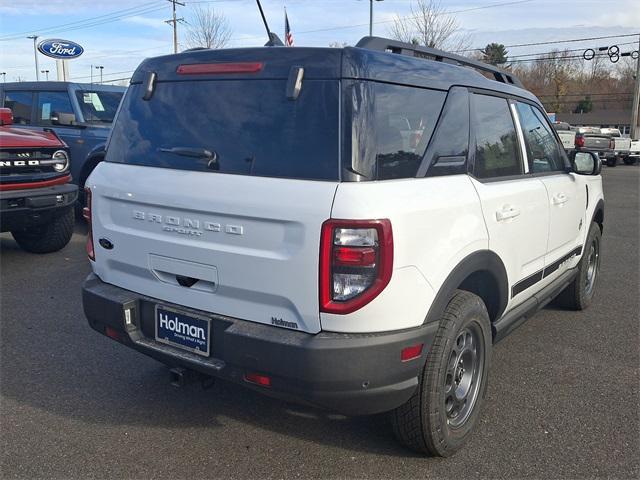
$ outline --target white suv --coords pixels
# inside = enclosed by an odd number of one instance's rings
[[[477,422],[486,388],[492,345],[560,293],[565,305],[582,310],[591,302],[598,272],[603,213],[603,197],[598,156],[580,151],[569,161],[539,101],[510,75],[483,64],[430,49],[367,36],[354,49],[272,48],[199,51],[148,59],[136,71],[115,122],[106,157],[87,180],[88,251],[93,269],[83,288],[84,311],[93,329],[169,365],[177,382],[189,372],[238,382],[262,392],[350,414],[369,414],[390,411],[398,438],[411,448],[445,457],[460,448]]]

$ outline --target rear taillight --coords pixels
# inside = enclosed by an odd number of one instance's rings
[[[615,149],[615,143],[614,139],[610,139],[609,144],[609,148],[611,149]]]
[[[575,147],[578,148],[583,148],[585,144],[584,137],[581,135],[576,135],[575,140]]]
[[[373,300],[384,289],[391,279],[393,263],[393,241],[391,223],[386,219],[380,220],[328,220],[322,225],[320,260],[320,310],[327,313],[346,314],[357,310]]]
[[[95,261],[95,255],[93,239],[92,230],[92,194],[90,188],[86,187],[84,190],[85,194],[85,205],[86,205],[83,209],[83,216],[87,223],[88,227],[86,246],[86,252],[90,260]]]

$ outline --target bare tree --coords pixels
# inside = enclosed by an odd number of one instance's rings
[[[188,23],[187,35],[186,42],[189,48],[195,48],[200,47],[216,49],[224,47],[229,42],[232,32],[227,19],[223,14],[218,12],[211,8],[204,8],[196,6],[192,17]]]
[[[460,25],[455,16],[447,12],[439,0],[416,0],[415,4],[411,3],[411,15],[403,17],[396,15],[394,22],[389,31],[390,35],[394,38],[401,41],[449,51],[458,51],[467,49],[470,43],[469,36],[460,32]]]

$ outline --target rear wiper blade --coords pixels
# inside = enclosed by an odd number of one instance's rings
[[[173,147],[169,148],[159,148],[158,150],[162,152],[175,154],[177,155],[190,157],[197,158],[206,158],[210,160],[216,159],[217,157],[216,153],[209,150],[203,148],[185,147]]]

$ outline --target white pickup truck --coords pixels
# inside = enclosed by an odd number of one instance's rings
[[[563,122],[554,122],[553,126],[559,137],[561,141],[563,147],[568,154],[575,149],[576,130],[567,123]]]
[[[629,164],[629,159],[631,147],[631,139],[627,137],[623,137],[619,129],[615,128],[602,128],[601,131],[603,134],[610,135],[614,140],[615,145],[614,148],[615,157],[623,160],[625,164]]]
[[[640,162],[640,139],[638,140],[631,140],[630,155],[629,153],[628,161],[625,161],[626,164],[633,165],[639,162]]]

